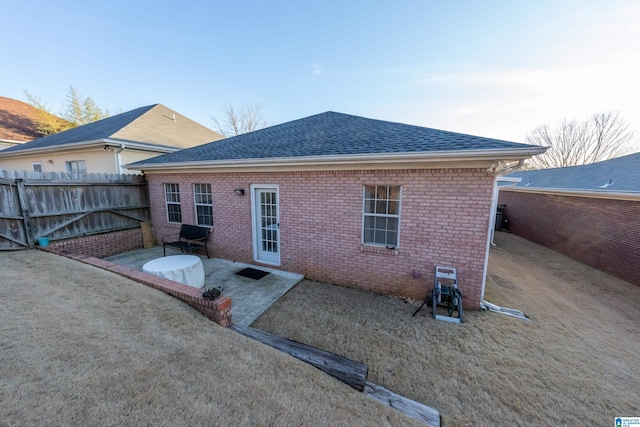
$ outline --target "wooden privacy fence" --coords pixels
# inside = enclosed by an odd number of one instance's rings
[[[149,200],[147,183],[143,175],[85,174],[76,177],[65,173],[43,173],[23,171],[0,171],[0,250],[9,250],[34,247],[38,238],[47,238],[52,241],[79,237],[139,227],[141,222],[149,221]]]

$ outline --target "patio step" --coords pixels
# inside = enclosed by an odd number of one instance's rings
[[[243,335],[284,352],[298,359],[310,364],[359,391],[364,391],[369,367],[365,364],[299,342],[270,334],[260,330],[245,326],[232,324],[229,328]]]

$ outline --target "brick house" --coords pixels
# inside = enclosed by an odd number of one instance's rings
[[[176,233],[182,223],[212,226],[214,230],[208,247],[218,257],[302,273],[309,279],[365,289],[380,293],[422,298],[433,285],[433,273],[435,265],[456,266],[466,308],[479,308],[483,293],[495,196],[496,176],[511,164],[543,152],[544,148],[331,112],[327,112],[250,133],[138,162],[127,167],[144,171],[149,184],[152,225],[157,243],[164,234]]]

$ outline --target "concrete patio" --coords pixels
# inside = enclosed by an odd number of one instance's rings
[[[215,288],[221,288],[224,294],[232,298],[232,318],[234,324],[248,326],[274,303],[303,279],[303,275],[248,264],[215,258],[208,259],[205,255],[195,253],[202,261],[205,273],[205,282],[203,291]],[[163,247],[157,246],[149,249],[141,249],[105,258],[106,261],[140,271],[145,263],[154,259],[163,257]],[[248,267],[266,271],[271,273],[260,279],[256,280],[240,276],[234,273]],[[177,250],[167,249],[167,256],[181,254]]]

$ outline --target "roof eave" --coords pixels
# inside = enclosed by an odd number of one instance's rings
[[[171,153],[185,149],[181,147],[173,147],[164,145],[148,143],[131,141],[115,139],[108,139],[105,141],[105,145],[120,147],[124,144],[127,149],[136,149],[140,150],[157,152],[166,153]]]
[[[119,140],[108,138],[103,138],[94,140],[50,146],[51,147],[24,148],[15,151],[5,152],[6,150],[0,151],[0,156],[5,158],[14,157],[19,157],[28,156],[35,153],[42,154],[59,153],[103,146],[122,147],[123,143],[127,148],[131,148],[162,153],[172,153],[180,150],[182,148],[162,146],[151,144]]]
[[[140,165],[133,164],[123,165],[124,168],[149,171],[159,170],[207,170],[216,169],[220,170],[257,169],[261,170],[270,169],[339,167],[370,167],[374,165],[385,166],[384,168],[413,167],[418,164],[427,165],[431,163],[464,162],[518,161],[542,153],[547,149],[543,147],[532,147],[528,146],[521,148],[473,150],[464,150],[429,152],[392,153],[355,155],[321,156],[225,160],[214,160],[162,163],[147,163]]]

